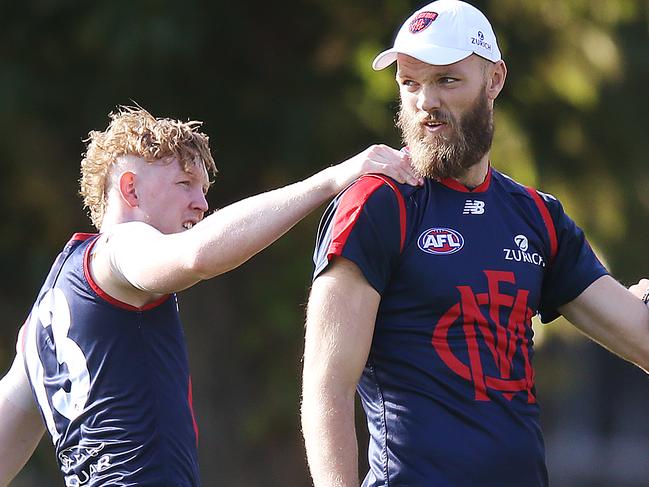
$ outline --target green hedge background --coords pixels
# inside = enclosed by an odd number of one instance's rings
[[[9,369],[17,335],[54,257],[73,232],[93,230],[76,194],[83,140],[89,130],[106,128],[108,112],[121,104],[139,103],[157,116],[203,120],[221,173],[209,196],[211,208],[220,207],[245,196],[294,181],[379,141],[398,146],[399,136],[393,125],[397,96],[393,69],[375,73],[369,65],[374,55],[390,44],[402,20],[425,3],[408,0],[286,0],[282,2],[171,1],[167,0],[112,1],[44,0],[13,2],[0,0],[0,200],[5,218],[0,219],[0,369]],[[493,166],[515,178],[559,197],[617,278],[628,285],[649,274],[649,177],[648,166],[649,3],[644,0],[486,0],[474,2],[492,21],[509,69],[507,84],[498,101]],[[200,284],[180,296],[193,374],[195,406],[201,431],[200,450],[204,486],[309,486],[299,426],[299,400],[304,307],[310,281],[311,255],[320,209],[275,245],[230,274]],[[641,487],[649,480],[649,383],[644,373],[585,340],[560,320],[538,328],[536,367],[552,484],[561,487]],[[36,454],[11,486],[61,486],[49,437],[44,438]]]

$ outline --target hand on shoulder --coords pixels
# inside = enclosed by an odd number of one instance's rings
[[[415,173],[411,163],[410,158],[405,152],[397,150],[386,145],[381,144],[368,146],[365,150],[341,163],[334,168],[337,170],[336,181],[340,191],[353,181],[364,174],[377,173],[386,175],[399,182],[409,184],[413,186],[418,186],[423,184],[423,179]]]

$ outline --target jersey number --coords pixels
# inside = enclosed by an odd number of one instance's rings
[[[37,328],[32,331],[37,336],[48,336],[50,327],[55,357],[47,356],[52,347],[28,347],[26,354],[28,358],[28,366],[37,397],[49,428],[55,442],[59,435],[54,429],[55,421],[46,396],[51,395],[51,403],[55,410],[69,420],[74,420],[83,410],[88,398],[90,383],[85,357],[80,347],[68,335],[71,322],[70,309],[64,293],[60,289],[54,288],[48,291],[32,312],[30,328]],[[64,385],[48,395],[45,389],[47,379],[61,374],[67,367],[67,377],[56,377],[65,380]],[[36,338],[27,342],[34,345],[42,341]],[[42,358],[39,354],[37,348],[41,350]]]

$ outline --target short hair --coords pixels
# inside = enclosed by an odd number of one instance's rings
[[[201,162],[209,175],[216,175],[217,169],[209,148],[209,137],[198,130],[203,123],[199,121],[183,122],[166,118],[157,118],[141,107],[120,106],[117,111],[109,114],[110,122],[105,132],[91,131],[84,141],[88,146],[81,163],[80,194],[83,198],[84,207],[89,210],[91,220],[98,230],[101,226],[106,208],[107,184],[110,170],[120,156],[131,155],[142,158],[149,163],[174,156],[186,172]]]

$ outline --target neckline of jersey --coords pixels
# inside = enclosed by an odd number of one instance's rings
[[[456,180],[452,178],[447,178],[436,180],[441,184],[455,191],[466,193],[481,193],[486,192],[489,188],[491,180],[492,172],[491,166],[489,166],[487,173],[483,182],[475,188],[471,189],[467,187],[463,184]]]

